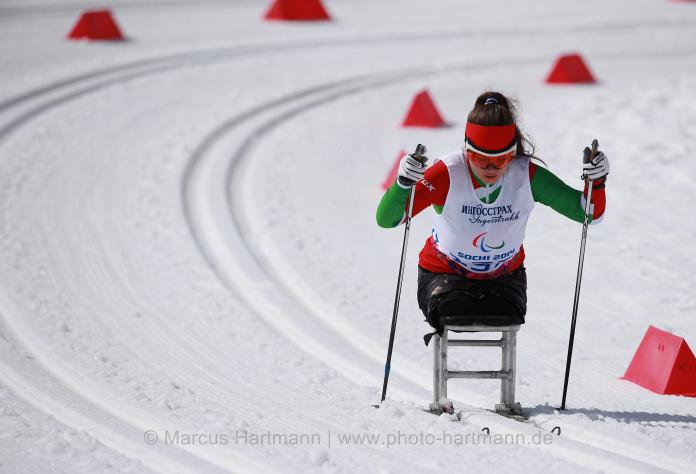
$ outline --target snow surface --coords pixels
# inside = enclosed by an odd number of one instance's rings
[[[334,22],[313,24],[261,21],[267,1],[114,0],[110,4],[128,41],[123,43],[68,42],[64,38],[81,10],[104,5],[92,1],[4,0],[0,5],[0,303],[0,472],[560,472],[695,472],[696,460],[696,398],[661,396],[620,379],[649,324],[678,334],[696,346],[696,257],[687,250],[696,235],[693,148],[696,138],[696,3],[653,0],[585,1],[325,1]],[[527,323],[519,334],[517,398],[543,430],[488,414],[499,394],[499,382],[454,380],[449,384],[451,398],[468,413],[462,423],[424,413],[431,391],[431,354],[420,338],[428,330],[415,301],[416,256],[431,227],[427,211],[413,222],[387,403],[377,410],[401,246],[402,229],[380,230],[373,220],[382,182],[399,150],[425,143],[432,158],[460,146],[465,116],[477,94],[489,87],[518,97],[524,124],[553,173],[579,188],[581,149],[596,137],[611,160],[607,217],[589,231],[567,414],[553,411],[560,403],[580,234],[578,225],[539,205],[530,222],[526,242],[529,295]],[[597,85],[549,87],[542,82],[557,55],[580,51],[600,81]],[[441,129],[403,129],[398,126],[414,93],[427,87],[451,127]],[[450,353],[450,367],[477,370],[500,366],[496,349],[454,349]],[[344,444],[342,436],[373,437]],[[484,425],[493,436],[480,438]],[[562,436],[548,434],[557,425]]]

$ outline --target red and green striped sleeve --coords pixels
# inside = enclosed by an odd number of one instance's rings
[[[530,162],[530,175],[532,192],[534,201],[548,206],[557,212],[577,222],[583,223],[585,216],[585,201],[587,193],[587,185],[582,192],[569,186],[547,169]],[[591,200],[592,208],[590,220],[598,221],[604,214],[606,203],[606,197],[604,185],[597,189],[593,189]]]
[[[429,206],[433,206],[436,212],[440,212],[448,193],[450,180],[447,166],[441,161],[437,161],[434,165],[428,168],[425,172],[424,178],[415,185],[415,194],[413,212],[413,217]],[[409,197],[409,189],[404,189],[395,181],[387,190],[383,196],[378,207],[376,217],[379,227],[390,228],[398,226],[404,219]]]

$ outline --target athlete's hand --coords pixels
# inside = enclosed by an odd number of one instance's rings
[[[595,182],[602,180],[603,183],[610,170],[609,160],[604,153],[600,151],[590,160],[585,159],[583,166],[583,178],[591,180]],[[589,157],[590,150],[587,147],[584,152],[585,157]]]
[[[427,157],[423,155],[415,156],[415,154],[410,154],[402,157],[400,162],[397,180],[399,186],[406,189],[411,187],[414,184],[423,178],[426,168]]]

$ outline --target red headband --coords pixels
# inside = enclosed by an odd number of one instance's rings
[[[492,126],[483,126],[467,122],[465,131],[466,149],[471,149],[476,152],[488,156],[497,156],[516,151],[516,129],[515,125]]]

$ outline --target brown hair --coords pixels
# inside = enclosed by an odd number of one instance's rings
[[[516,100],[507,97],[501,93],[493,91],[487,91],[478,96],[473,108],[468,115],[467,121],[477,125],[488,126],[515,125],[516,132],[517,156],[522,155],[534,158],[535,147],[530,138],[521,130],[517,124],[518,113],[517,110],[518,104]]]

